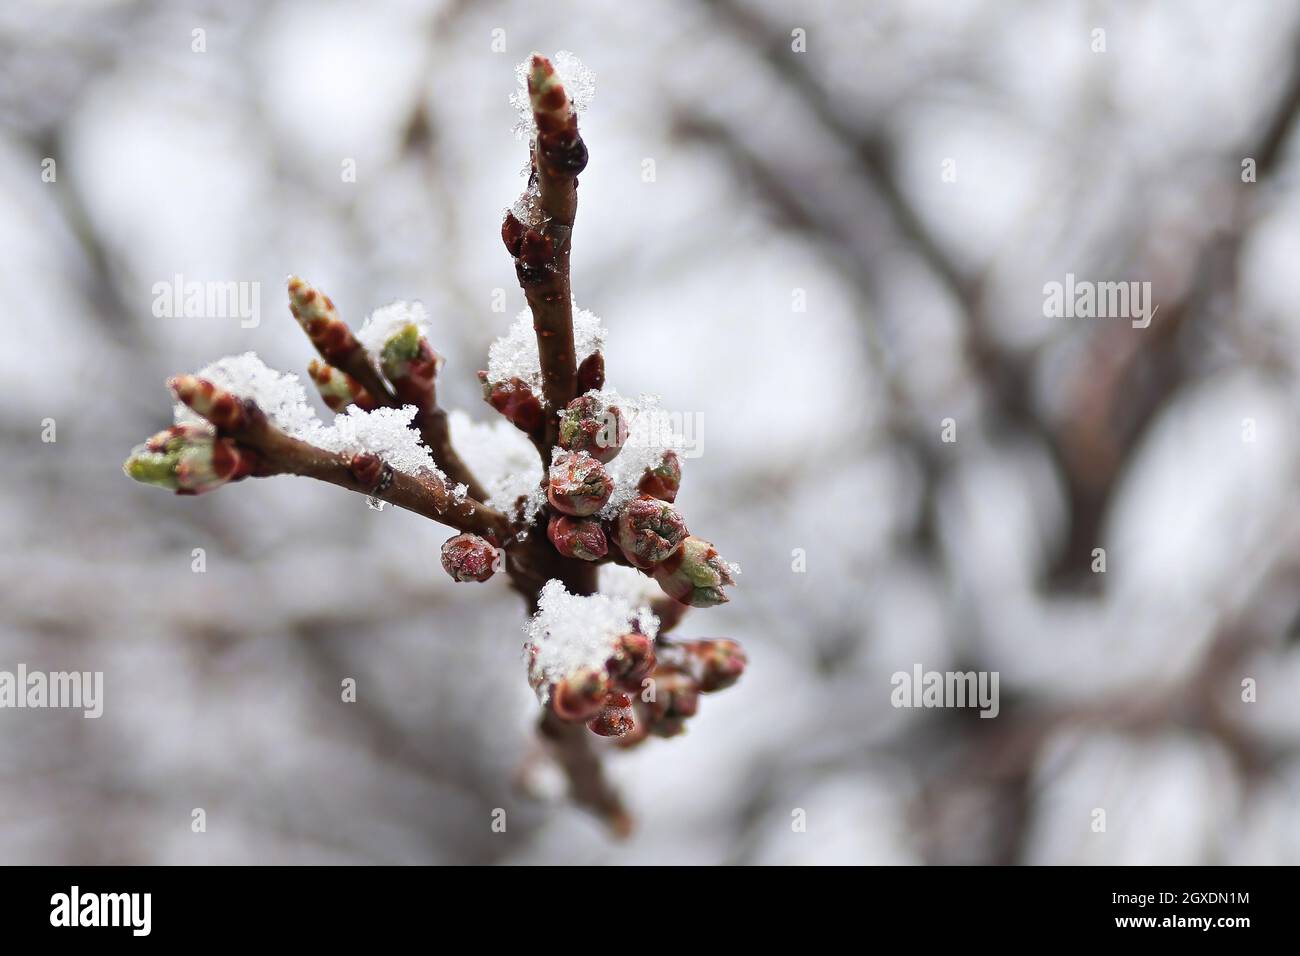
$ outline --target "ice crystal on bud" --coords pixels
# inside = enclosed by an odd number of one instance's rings
[[[631,563],[641,568],[649,568],[665,560],[677,547],[687,535],[687,528],[681,516],[671,504],[649,496],[640,496],[631,500],[619,514],[616,521],[617,539],[620,548]]]
[[[540,190],[536,182],[532,180],[520,196],[509,208],[509,212],[520,223],[533,229],[538,229],[546,223],[549,219],[540,204]]]
[[[428,338],[430,334],[430,321],[422,302],[398,300],[373,310],[367,317],[357,334],[357,338],[372,358],[377,361],[389,339],[403,331],[406,326],[414,325],[418,331],[418,337]]]
[[[601,463],[586,452],[569,452],[557,448],[553,452],[551,465],[548,474],[547,500],[553,508],[568,515],[582,517],[594,514],[602,507],[612,491],[613,484]]]
[[[447,540],[443,545],[441,551],[441,561],[445,571],[457,582],[483,582],[492,577],[496,569],[499,551],[489,542],[480,536],[469,533],[462,533]]]
[[[624,397],[611,390],[605,390],[601,395],[606,404],[618,404],[627,422],[628,433],[619,453],[606,467],[615,485],[610,497],[600,512],[601,518],[613,518],[623,506],[642,493],[639,487],[647,470],[657,467],[662,463],[666,452],[680,453],[685,442],[671,414],[659,407],[657,396],[641,395],[635,400]]]
[[[538,610],[526,626],[530,681],[543,703],[548,702],[552,686],[586,671],[605,673],[611,659],[618,660],[622,652],[622,639],[632,625],[652,642],[658,631],[658,620],[648,607],[635,607],[625,599],[600,594],[583,596],[569,594],[560,580],[550,580],[543,588],[539,597]]]
[[[581,114],[590,104],[595,94],[595,74],[570,51],[559,51],[550,60],[557,76],[564,88],[575,113]],[[532,138],[537,133],[528,83],[534,53],[530,55],[518,64],[515,71],[518,87],[510,96],[510,102],[519,114],[512,130],[519,139]]]
[[[616,457],[627,437],[628,430],[622,411],[617,405],[606,403],[606,396],[599,392],[591,392],[574,398],[560,413],[559,430],[559,445],[567,450],[588,452],[599,461],[606,464]]]

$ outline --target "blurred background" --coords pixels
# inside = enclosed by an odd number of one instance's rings
[[[0,358],[4,480],[0,488],[0,670],[103,670],[105,712],[0,710],[0,863],[1300,863],[1300,517],[1293,505],[1298,468],[1300,6],[1286,3],[1150,2],[713,2],[63,2],[0,6],[0,304],[11,331]],[[705,700],[687,735],[608,758],[639,825],[624,843],[564,801],[534,751],[535,702],[525,682],[521,602],[502,581],[458,587],[438,567],[442,527],[305,479],[257,480],[186,500],[128,481],[119,468],[130,447],[171,420],[164,378],[254,348],[270,366],[302,374],[312,351],[285,306],[283,278],[293,271],[328,290],[350,323],[392,298],[422,299],[433,318],[443,404],[488,421],[473,374],[524,303],[498,233],[502,211],[522,190],[526,147],[511,134],[516,62],[571,49],[596,73],[572,262],[576,300],[605,319],[610,385],[650,393],[704,423],[678,502],[692,525],[745,571],[729,605],[689,615],[677,635],[739,639],[751,662],[739,686]],[[892,707],[890,675],[915,667],[1000,673],[1000,715]],[[1150,282],[1158,313],[1145,330],[1122,319],[1045,318],[1044,284],[1078,279]],[[260,320],[154,315],[154,285],[185,281],[260,283]]]

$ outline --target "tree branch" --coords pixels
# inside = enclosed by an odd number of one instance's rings
[[[551,749],[570,782],[570,796],[575,803],[588,809],[606,823],[618,837],[626,837],[632,832],[633,820],[617,790],[612,786],[606,777],[598,754],[591,748],[589,733],[583,724],[567,723],[561,720],[548,708],[539,721],[538,730],[541,737],[551,745]]]
[[[539,355],[543,394],[547,407],[541,448],[546,460],[558,434],[558,412],[577,395],[577,368],[574,343],[570,275],[571,235],[577,207],[577,177],[588,161],[587,149],[578,130],[576,115],[569,97],[548,59],[534,54],[528,79],[530,98],[538,133],[532,145],[532,173],[523,204],[535,204],[539,214],[534,222],[523,222],[511,212],[503,225],[503,237],[516,262],[517,275],[533,316]]]
[[[167,383],[178,399],[213,424],[222,442],[232,443],[238,453],[248,453],[249,462],[228,478],[290,474],[310,477],[383,500],[461,531],[473,532],[501,544],[511,540],[514,530],[509,518],[472,497],[456,497],[441,478],[431,472],[415,475],[397,471],[373,453],[332,452],[291,436],[274,425],[257,403],[219,388],[207,380],[189,375],[174,378]]]
[[[409,353],[396,360],[402,375],[390,375],[394,380],[391,385],[377,369],[375,360],[356,338],[340,317],[331,299],[299,277],[291,276],[288,282],[291,310],[324,361],[355,379],[378,405],[395,408],[411,403],[419,409],[416,424],[437,465],[454,484],[466,484],[471,497],[482,500],[487,497],[486,491],[452,446],[445,412],[437,404],[435,383],[439,359],[423,337],[412,332],[411,341],[402,343]]]

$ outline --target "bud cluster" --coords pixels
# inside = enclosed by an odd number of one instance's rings
[[[686,720],[698,713],[700,695],[726,689],[737,681],[746,667],[747,659],[739,644],[729,639],[702,639],[678,642],[661,639],[658,647],[659,655],[651,679],[634,702],[635,730],[619,742],[624,747],[635,746],[649,736],[671,737],[684,733]]]
[[[658,620],[643,609],[637,610],[624,600],[601,595],[570,595],[559,581],[552,580],[542,589],[538,611],[529,625],[528,659],[530,684],[555,715],[566,722],[585,723],[592,732],[604,736],[622,736],[633,727],[632,696],[639,695],[656,666],[655,636]]]

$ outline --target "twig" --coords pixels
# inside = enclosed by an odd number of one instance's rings
[[[616,836],[625,837],[631,833],[633,821],[619,794],[607,780],[599,757],[591,747],[589,734],[583,725],[566,723],[547,710],[539,721],[538,730],[542,738],[549,743],[570,784],[570,795],[574,802],[589,809],[610,826]]]
[[[536,224],[522,223],[510,213],[502,233],[515,260],[517,275],[533,316],[539,354],[543,393],[547,406],[543,440],[544,457],[548,457],[558,431],[558,412],[577,395],[577,369],[574,344],[570,274],[571,235],[577,208],[577,176],[586,166],[588,153],[577,127],[577,117],[566,92],[548,59],[534,54],[527,83],[538,132],[532,146],[530,188],[536,190],[542,221]]]
[[[508,517],[471,497],[456,498],[441,478],[429,472],[415,475],[399,472],[372,453],[352,454],[328,451],[291,436],[274,425],[254,401],[239,398],[193,376],[181,376],[169,383],[179,399],[214,424],[220,435],[253,454],[252,477],[288,474],[314,478],[388,502],[461,531],[472,532],[502,543],[509,540],[514,530]]]

